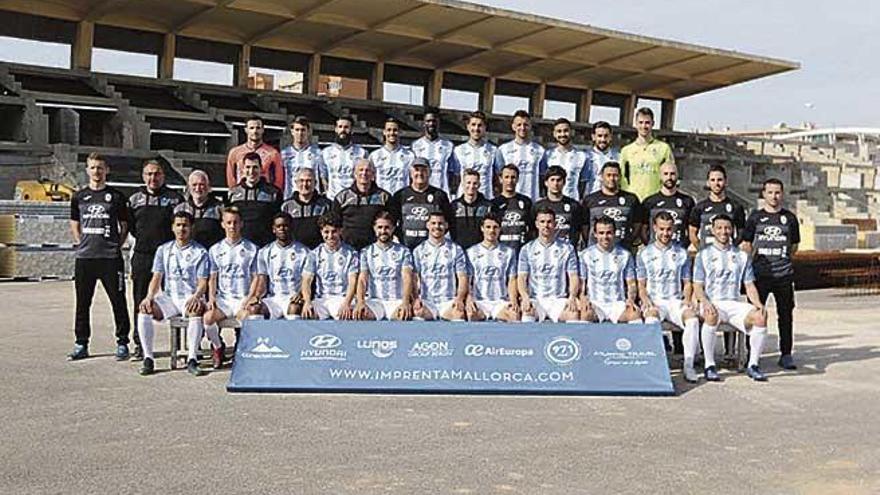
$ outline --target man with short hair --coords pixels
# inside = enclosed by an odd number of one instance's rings
[[[137,315],[139,331],[144,353],[144,361],[140,370],[141,375],[152,375],[155,369],[154,354],[154,321],[161,321],[184,314],[188,320],[187,331],[188,354],[187,359],[187,371],[196,376],[203,374],[198,366],[197,353],[203,334],[203,322],[202,318],[205,308],[205,297],[210,269],[210,265],[207,249],[191,239],[193,217],[184,211],[174,213],[172,227],[174,239],[163,244],[157,249],[152,268],[152,275],[145,297],[139,302]]]
[[[284,148],[281,152],[281,161],[283,166],[285,181],[284,180],[283,198],[288,199],[293,195],[297,187],[296,181],[301,170],[308,169],[313,171],[316,189],[320,191],[324,190],[326,186],[326,169],[321,151],[318,145],[311,142],[311,124],[306,116],[296,116],[289,126],[292,139],[291,145]]]
[[[745,210],[741,205],[733,201],[726,193],[727,175],[725,167],[716,164],[711,166],[707,173],[707,184],[709,191],[708,197],[696,203],[689,216],[689,235],[691,244],[697,249],[705,248],[714,242],[712,235],[713,230],[712,221],[717,215],[723,214],[729,216],[733,222],[733,233],[732,242],[737,246],[740,241],[740,237],[745,226]]]
[[[660,212],[666,212],[674,219],[674,226],[672,242],[677,245],[687,249],[690,244],[690,239],[688,229],[688,224],[690,213],[694,206],[694,198],[680,191],[678,187],[678,173],[677,166],[673,163],[666,163],[660,166],[660,173],[662,185],[658,192],[646,198],[643,203],[643,208],[648,218],[652,219]],[[650,229],[647,222],[643,226],[642,240],[646,245],[655,240],[656,229]]]
[[[469,140],[455,147],[453,156],[455,165],[454,167],[460,175],[458,189],[458,195],[464,195],[464,183],[467,177],[468,171],[476,172],[479,179],[478,190],[486,199],[491,200],[494,196],[494,178],[501,166],[496,160],[497,156],[497,147],[486,140],[486,116],[483,112],[475,111],[468,116],[467,127]]]
[[[281,211],[291,216],[291,234],[294,240],[299,242],[312,249],[318,246],[322,239],[317,220],[323,215],[331,211],[333,207],[333,202],[316,191],[316,175],[314,170],[309,168],[301,168],[295,178],[296,188],[292,194],[281,206]]]
[[[230,189],[241,182],[244,172],[244,161],[247,155],[255,152],[259,157],[261,166],[260,175],[265,178],[267,182],[282,190],[284,189],[284,172],[281,161],[281,156],[277,150],[263,140],[265,130],[262,118],[258,116],[252,116],[246,119],[244,131],[247,139],[243,144],[233,147],[228,153],[227,157],[226,178],[227,185]]]
[[[395,219],[388,211],[381,211],[376,214],[373,223],[376,241],[362,250],[360,254],[360,269],[357,288],[357,301],[355,309],[356,318],[362,320],[410,320],[413,315],[413,295],[414,291],[413,270],[413,259],[409,249],[399,243],[393,241]]]
[[[465,253],[462,247],[445,237],[449,227],[443,212],[430,212],[427,224],[429,237],[413,250],[415,299],[413,305],[414,317],[429,320],[463,321],[466,317],[465,306],[468,293],[468,268]]]
[[[511,126],[514,134],[514,139],[499,146],[497,150],[497,168],[509,164],[515,165],[519,171],[519,181],[516,188],[516,192],[534,198],[540,197],[540,164],[545,152],[543,146],[531,140],[531,122],[529,113],[524,110],[519,110],[514,113]]]
[[[574,199],[563,194],[566,183],[566,172],[561,166],[555,165],[547,169],[544,180],[547,196],[536,202],[534,206],[534,212],[547,208],[554,210],[559,238],[568,240],[573,246],[577,247],[581,236],[585,214],[580,204]]]
[[[518,291],[520,296],[523,321],[542,321],[548,318],[554,322],[578,320],[578,312],[579,275],[576,250],[570,243],[557,238],[555,215],[552,209],[546,208],[536,212],[535,224],[538,235],[535,239],[523,246],[518,257]]]
[[[553,131],[553,137],[557,145],[547,149],[541,162],[541,178],[546,184],[547,172],[551,167],[560,167],[565,173],[566,181],[562,190],[563,195],[578,201],[590,192],[589,188],[594,179],[592,169],[589,165],[587,153],[574,147],[572,140],[572,124],[567,118],[559,118],[554,122]]]
[[[228,203],[238,209],[243,223],[242,232],[244,237],[258,246],[264,246],[273,240],[270,223],[273,215],[279,211],[282,200],[280,190],[265,180],[260,174],[260,156],[256,153],[252,153],[245,156],[243,162],[242,178],[239,184],[229,189]]]
[[[469,248],[466,254],[469,262],[471,286],[468,295],[466,307],[467,319],[471,321],[483,321],[490,318],[499,321],[512,322],[520,320],[520,310],[518,302],[517,269],[517,255],[513,249],[499,243],[501,228],[501,219],[496,213],[489,213],[481,220],[482,242]]]
[[[752,255],[752,261],[756,279],[756,283],[761,303],[765,304],[771,293],[774,297],[778,318],[780,357],[778,361],[779,366],[786,370],[795,370],[796,366],[792,357],[793,337],[793,312],[795,305],[793,256],[797,251],[800,238],[798,219],[793,213],[782,206],[784,189],[783,182],[775,178],[771,178],[764,181],[762,188],[763,207],[752,212],[747,221],[743,232],[741,248]]]
[[[447,195],[447,199],[454,196],[452,187],[456,179],[457,172],[453,158],[454,146],[451,141],[440,137],[440,111],[436,108],[430,107],[425,110],[423,118],[423,136],[413,142],[411,148],[416,157],[425,159],[428,163],[428,169],[431,174],[428,181],[430,185],[444,191]]]
[[[684,356],[683,373],[686,381],[694,383],[699,380],[694,367],[694,359],[699,347],[699,322],[696,309],[691,302],[693,289],[691,281],[692,264],[686,249],[674,241],[674,234],[676,230],[674,217],[668,212],[661,210],[653,215],[653,241],[639,252],[637,259],[637,272],[639,292],[645,323],[650,324],[668,321],[677,327],[683,329],[683,352]]]
[[[612,145],[613,137],[612,127],[607,121],[599,121],[592,125],[591,132],[591,141],[592,145],[587,151],[587,163],[586,167],[590,170],[589,174],[592,178],[589,188],[583,196],[600,190],[602,186],[601,173],[605,163],[612,161],[619,163],[620,159],[619,151]]]
[[[635,194],[639,200],[643,200],[660,189],[661,183],[659,168],[665,163],[675,163],[671,147],[666,143],[657,139],[653,135],[654,117],[653,112],[650,108],[642,107],[636,113],[635,125],[637,132],[637,137],[635,141],[623,147],[620,153],[620,164],[623,170],[622,188]]]
[[[328,213],[319,218],[318,223],[324,242],[311,252],[306,266],[303,271],[303,282],[302,286],[303,300],[302,317],[309,319],[323,319],[350,320],[355,319],[353,303],[357,287],[357,281],[360,268],[360,260],[357,252],[341,240],[342,222],[338,216],[332,213]],[[312,290],[315,286],[314,299]]]
[[[427,222],[429,214],[440,211],[447,219],[447,223],[452,216],[452,209],[446,192],[430,184],[430,163],[426,158],[418,157],[411,164],[411,178],[410,185],[396,192],[392,197],[388,206],[388,210],[397,220],[399,229],[398,238],[402,244],[411,250],[428,238]]]
[[[694,261],[694,294],[702,309],[704,322],[701,333],[705,362],[705,378],[709,381],[720,381],[716,367],[714,354],[717,328],[722,323],[728,323],[748,336],[750,345],[747,375],[757,381],[766,381],[766,377],[759,367],[759,361],[766,335],[766,313],[755,284],[755,279],[749,255],[736,247],[732,242],[734,225],[731,216],[721,213],[712,220],[713,242],[699,251]],[[740,292],[743,284],[749,303],[740,302]]]
[[[75,345],[73,351],[67,355],[69,360],[79,360],[89,357],[88,346],[91,334],[91,307],[97,282],[100,281],[111,303],[114,318],[117,347],[116,360],[126,360],[129,356],[128,348],[130,325],[125,293],[125,273],[121,249],[127,235],[128,211],[126,200],[122,193],[106,184],[109,168],[103,156],[93,152],[86,160],[86,173],[89,179],[88,185],[77,191],[70,200],[70,228],[76,246],[74,278],[75,294]]]
[[[189,213],[193,217],[192,234],[192,239],[207,249],[225,236],[221,223],[221,212],[224,204],[211,194],[211,185],[209,175],[202,170],[193,170],[187,178],[187,195],[186,200],[175,207],[174,213],[183,212]]]
[[[389,118],[384,122],[383,134],[384,142],[382,147],[376,149],[369,154],[369,159],[376,170],[376,182],[379,187],[393,194],[395,192],[409,185],[409,172],[410,166],[415,157],[414,153],[406,147],[401,145],[399,138],[400,126],[399,122],[393,118]]]
[[[451,203],[451,208],[453,216],[450,226],[450,234],[453,240],[465,250],[476,244],[482,239],[481,228],[482,219],[492,211],[492,204],[479,190],[481,182],[480,173],[473,169],[466,169],[462,175],[462,195]]]
[[[366,158],[358,158],[354,166],[354,182],[351,186],[337,194],[333,202],[333,211],[341,218],[343,227],[343,240],[357,250],[362,249],[375,241],[375,234],[372,226],[372,222],[378,212],[387,208],[392,196],[386,191],[378,187],[375,181],[375,168]]]
[[[615,221],[609,217],[601,215],[593,225],[593,236],[597,241],[579,253],[579,263],[582,286],[580,320],[598,322],[609,321],[613,323],[642,323],[636,302],[637,292],[635,266],[632,253],[615,242]]]
[[[501,231],[499,239],[501,243],[514,249],[518,253],[520,249],[531,236],[532,220],[532,200],[527,196],[516,192],[519,175],[519,171],[516,165],[506,165],[501,169],[500,176],[501,192],[492,202],[492,211],[498,214],[501,219]]]
[[[341,192],[352,186],[354,179],[354,171],[355,165],[359,159],[366,159],[367,151],[359,145],[352,142],[352,130],[354,123],[353,118],[349,116],[341,116],[335,122],[335,142],[328,145],[322,151],[322,158],[325,166],[327,183],[325,195],[329,198],[334,198]]]
[[[260,302],[252,313],[267,316],[271,319],[298,319],[303,305],[302,287],[303,273],[310,253],[306,246],[294,240],[291,235],[292,217],[283,211],[275,214],[272,220],[272,229],[276,240],[259,250],[257,255],[256,288],[255,294]]]
[[[637,197],[632,193],[620,190],[620,165],[615,162],[606,162],[601,172],[602,188],[584,198],[582,204],[586,212],[587,221],[585,225],[589,227],[588,244],[593,244],[595,241],[593,225],[598,218],[605,216],[611,217],[615,224],[615,240],[625,248],[632,251],[636,240],[641,233],[641,225],[644,221],[644,214],[642,206]]]

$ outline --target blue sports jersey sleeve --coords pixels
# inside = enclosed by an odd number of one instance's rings
[[[348,266],[346,271],[347,275],[357,274],[360,270],[361,263],[359,255],[357,252],[353,252]]]
[[[529,243],[520,250],[518,262],[518,266],[517,270],[519,274],[523,274],[528,275],[530,272],[530,265],[527,250]]]
[[[257,256],[257,260],[256,273],[260,275],[264,275],[269,276],[269,252],[271,244],[265,248],[258,251]]]
[[[647,279],[647,270],[642,255],[645,251],[643,249],[637,257],[636,264],[636,277],[641,280]]]
[[[703,265],[703,252],[701,251],[695,258],[695,264],[694,269],[693,282],[700,283],[705,283],[705,271]]]
[[[496,174],[500,173],[501,169],[505,166],[505,159],[501,150],[501,146],[497,146],[495,154],[494,167]]]
[[[567,257],[565,265],[567,273],[572,274],[579,275],[579,271],[577,255],[574,249],[571,245],[567,245]]]
[[[404,254],[403,259],[402,268],[408,268],[413,269],[414,264],[413,260],[413,256],[410,250],[404,247]]]
[[[369,270],[368,257],[368,252],[369,248],[364,248],[360,253],[359,258],[360,272],[365,272]]]
[[[250,274],[253,274],[257,272],[257,259],[258,257],[255,252],[254,254],[251,258],[248,268]]]
[[[200,258],[197,264],[196,272],[198,278],[208,278],[210,274],[210,266],[209,257],[205,249],[201,254]]]
[[[456,252],[454,261],[456,273],[461,274],[468,274],[469,272],[468,262],[463,249],[459,246],[455,245]]]
[[[746,260],[743,276],[743,283],[746,284],[755,282],[755,277],[752,265],[751,259],[747,257]]]
[[[624,271],[624,280],[634,280],[636,277],[635,263],[631,254],[628,254],[628,259]]]
[[[421,244],[412,251],[413,255],[413,268],[415,272],[421,274],[423,270],[421,259],[421,250],[422,246]],[[404,255],[404,267],[406,263],[406,255]]]
[[[317,265],[316,261],[317,255],[315,251],[310,251],[303,267],[303,274],[314,275],[316,272],[316,265]]]
[[[686,281],[690,281],[692,277],[692,269],[693,263],[691,257],[686,255],[682,270],[681,278]]]
[[[209,260],[209,270],[211,274],[218,273],[220,270],[215,260],[214,247],[212,247],[209,251],[208,262]]]
[[[166,245],[161,245],[156,251],[153,261],[152,268],[152,273],[164,273],[164,263],[163,263],[165,255]]]

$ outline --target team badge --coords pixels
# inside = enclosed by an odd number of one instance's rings
[[[520,200],[519,202],[518,200],[518,204],[520,209],[524,209],[524,202]]]
[[[291,261],[295,260],[296,255],[295,251],[291,251],[290,255],[290,259]]]
[[[619,199],[618,200],[620,205],[625,205],[625,201],[624,197],[619,197]]]
[[[780,222],[784,225],[785,224],[787,224],[787,217],[783,216],[780,218]]]
[[[570,206],[569,204],[565,204],[564,206],[564,210],[565,212],[569,212],[570,210]]]
[[[732,205],[728,203],[726,206],[726,210],[728,213],[732,212],[733,207]]]
[[[681,198],[677,198],[676,200],[676,204],[679,208],[680,207],[682,206],[682,202]]]
[[[112,195],[110,193],[106,193],[105,196],[105,200],[106,202],[110,202],[112,198]]]

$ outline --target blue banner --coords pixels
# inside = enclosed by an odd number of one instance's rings
[[[670,395],[674,393],[659,325],[540,324],[424,322],[357,322],[261,320],[245,320],[227,390],[233,392],[370,391],[494,393]]]

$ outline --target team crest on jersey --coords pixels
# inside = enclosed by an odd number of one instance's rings
[[[427,197],[427,201],[430,203],[431,201],[432,203],[434,198],[433,194],[429,194]]]
[[[110,202],[112,198],[112,195],[110,193],[106,193],[105,196],[105,200],[106,202]]]
[[[565,204],[564,207],[564,211],[566,212],[570,212],[570,206],[569,204]]]
[[[518,204],[520,209],[524,209],[524,202],[520,200],[519,202],[518,200]]]
[[[295,260],[296,256],[296,252],[295,251],[291,251],[290,254],[290,259],[291,261]]]
[[[625,201],[624,197],[619,197],[618,201],[620,205],[624,205],[625,203]]]
[[[783,225],[786,224],[787,224],[787,218],[784,216],[783,215],[780,219],[780,221]]]
[[[726,206],[726,210],[728,213],[732,212],[733,207],[732,205],[728,203]]]
[[[681,198],[677,198],[676,200],[676,204],[679,208],[680,207],[682,206],[682,202]]]

